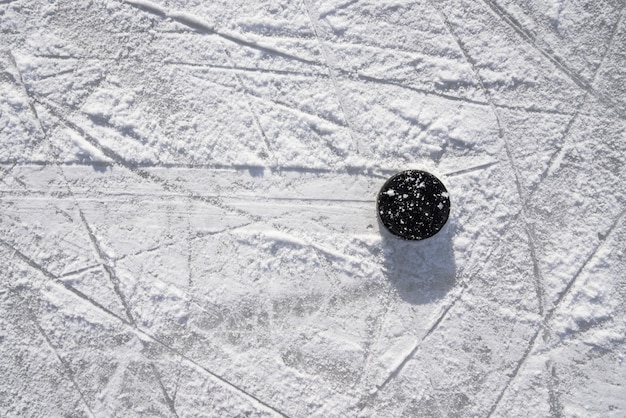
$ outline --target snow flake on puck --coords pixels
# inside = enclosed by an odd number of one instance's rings
[[[383,225],[394,235],[407,240],[421,240],[431,237],[441,230],[449,218],[450,204],[449,195],[445,187],[440,180],[430,173],[419,170],[407,170],[394,175],[385,183],[378,194],[377,205],[378,216]]]

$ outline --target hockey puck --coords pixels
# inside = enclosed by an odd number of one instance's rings
[[[450,202],[447,190],[440,180],[430,173],[419,170],[407,170],[394,175],[385,183],[378,194],[377,203],[377,210],[378,218],[387,229],[394,235],[407,240],[420,240],[428,238],[440,231],[448,220],[450,208]]]

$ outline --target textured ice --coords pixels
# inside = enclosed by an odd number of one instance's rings
[[[419,1],[261,1],[111,0],[77,1],[9,0],[0,3],[0,416],[288,416],[292,417],[375,416],[624,416],[626,308],[625,264],[626,110],[626,21],[623,1],[467,0]],[[452,203],[449,221],[440,233],[422,242],[404,242],[385,233],[377,223],[376,196],[388,177],[406,168],[430,171],[446,184]]]

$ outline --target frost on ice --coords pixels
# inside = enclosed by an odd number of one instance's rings
[[[626,247],[624,145],[626,92],[624,2],[506,1],[317,1],[227,2],[118,0],[70,1],[17,0],[0,3],[0,416],[287,416],[294,417],[375,416],[623,416],[626,411],[624,253]],[[382,187],[393,173],[416,168],[437,174],[449,190],[424,209],[428,183],[413,175],[419,199],[400,187]],[[449,207],[443,201],[451,200],[446,228],[419,242],[396,239],[373,219],[388,214],[403,233]]]

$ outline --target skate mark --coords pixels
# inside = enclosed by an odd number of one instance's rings
[[[499,161],[493,161],[488,163],[482,164],[476,166],[470,167],[455,171],[447,173],[444,173],[443,176],[448,177],[454,177],[463,175],[477,171],[481,171],[498,164],[501,162]]]
[[[8,185],[8,183],[4,180],[8,177],[9,177],[23,189],[22,192],[24,193],[29,191],[29,188],[27,184],[15,176],[11,174],[9,174],[1,177],[0,180],[1,181]],[[17,189],[12,189],[17,193],[21,193],[16,190]]]
[[[475,78],[486,99],[486,102],[479,103],[488,105],[491,109],[497,124],[498,130],[498,135],[501,139],[505,138],[503,125],[500,114],[495,106],[489,90],[485,86],[482,79],[476,67],[476,63],[470,55],[468,50],[464,43],[454,31],[450,23],[447,18],[440,9],[435,7],[430,0],[428,0],[428,3],[433,10],[437,13],[443,24],[446,30],[454,40],[461,52],[465,60],[470,67]]]
[[[55,275],[14,247],[14,246],[0,238],[0,244],[12,251],[13,256],[17,256],[21,261],[42,274],[53,283],[64,288],[65,289],[70,292],[83,301],[97,308],[103,312],[125,324],[130,325],[127,320],[119,316],[101,304],[90,297],[61,280]]]
[[[372,43],[366,38],[357,37],[357,38],[346,35],[339,36],[331,34],[331,37],[325,39],[325,43],[334,47],[344,48],[348,49],[352,48],[358,51],[370,50],[376,53],[384,53],[392,55],[402,58],[411,58],[411,61],[418,61],[422,62],[434,58],[446,60],[450,60],[455,58],[445,54],[442,58],[442,51],[434,49],[426,49],[422,50],[409,48],[395,42],[386,42],[390,39],[378,39],[379,43]],[[276,35],[254,32],[257,36],[268,39],[293,40],[299,42],[303,41],[307,43],[311,42],[318,43],[313,31],[309,33],[299,33],[295,35],[284,34]],[[319,14],[316,20],[318,22],[322,21],[327,14]],[[391,24],[401,29],[406,29],[406,25]],[[428,41],[434,40],[438,35],[429,36]],[[385,23],[390,24],[390,22]]]
[[[123,196],[142,198],[142,203],[161,204],[173,198],[185,198],[189,196],[184,193],[153,194],[149,193],[115,193],[109,194],[101,193],[92,197],[80,197],[76,198],[69,194],[57,194],[50,196],[48,192],[29,190],[25,192],[4,193],[0,190],[0,196],[9,197],[14,201],[67,200],[85,202],[104,202],[129,203]],[[305,207],[316,207],[331,208],[340,206],[344,204],[365,204],[363,205],[354,205],[362,208],[370,204],[375,203],[376,199],[337,199],[333,198],[299,197],[264,196],[240,194],[233,195],[203,194],[197,195],[207,199],[220,198],[225,202],[233,203],[233,201],[252,201],[266,203],[271,206],[278,206],[301,202],[306,203]],[[242,227],[264,220],[258,215],[252,215],[259,218],[234,228]],[[213,231],[204,235],[210,235],[227,232],[228,229]],[[156,246],[141,251],[150,252],[160,249]],[[154,199],[146,200],[147,196]],[[388,177],[380,176],[385,179]],[[118,199],[112,197],[120,197]]]
[[[69,215],[69,213],[62,209],[57,205],[54,205],[55,213],[56,214],[60,214],[70,223],[74,223],[74,219]],[[61,241],[72,247],[76,249],[80,249],[81,253],[82,252],[82,248],[74,242],[69,240],[67,236],[61,237]]]
[[[310,32],[300,31],[301,28],[297,28],[296,31],[271,33],[266,31],[255,31],[256,27],[249,27],[249,30],[242,33],[254,35],[256,39],[280,40],[295,41],[303,43],[311,41],[311,42],[315,42],[314,32]],[[188,33],[192,33],[189,30]]]
[[[550,48],[544,48],[537,44],[537,41],[532,33],[524,28],[513,16],[508,13],[493,0],[482,0],[505,24],[513,29],[522,39],[539,52],[551,62],[563,73],[575,83],[579,87],[585,91],[591,91],[592,87],[587,81],[573,71],[568,68],[565,63],[550,50]]]
[[[239,215],[253,221],[258,221],[262,219],[256,215],[252,215],[245,211],[225,204],[219,197],[208,198],[188,190],[183,187],[162,178],[146,170],[142,169],[137,165],[129,161],[114,150],[100,143],[98,139],[94,137],[81,127],[68,119],[55,110],[53,106],[39,101],[37,103],[44,107],[63,124],[76,132],[89,143],[95,147],[107,157],[114,161],[116,165],[126,169],[147,181],[158,185],[166,191],[181,193],[186,195],[188,199],[199,201],[219,208],[227,212]]]
[[[173,415],[177,418],[180,417],[176,410],[174,401],[169,395],[164,385],[161,377],[154,363],[155,362],[150,362],[151,369],[158,383],[162,393],[165,401]]]
[[[204,305],[200,305],[193,300],[197,298],[197,296],[189,293],[182,287],[177,286],[171,283],[166,282],[156,276],[154,279],[167,286],[180,291],[181,293],[185,295],[185,300],[195,305],[199,309],[208,314],[214,317],[220,317],[219,309],[213,312],[210,312],[205,309]],[[336,253],[328,249],[312,244],[302,242],[298,243],[293,241],[288,241],[292,245],[297,245],[303,248],[310,248],[318,253],[322,260],[326,259],[327,257],[339,259],[344,259],[340,253]],[[280,226],[272,223],[272,218],[266,221],[266,224],[273,227],[278,230],[285,233],[289,233],[295,237],[300,238],[296,233],[288,228],[283,228]],[[353,292],[357,289],[347,287],[346,292]],[[192,237],[192,240],[197,239],[201,239],[207,235],[202,235],[204,236]],[[213,305],[213,303],[209,301],[202,301],[203,304]],[[273,219],[280,219],[280,216],[279,216]],[[348,273],[350,272],[346,270],[341,270]],[[340,283],[337,278],[337,283]],[[272,239],[270,235],[269,239]],[[334,276],[331,272],[330,274]]]
[[[11,164],[6,164],[11,166],[7,168],[1,167],[0,168],[1,175],[0,176],[0,181],[2,181],[7,177],[8,177],[17,164],[18,163],[15,163]]]
[[[552,62],[555,67],[577,85],[582,90],[591,94],[604,104],[623,117],[626,113],[618,107],[611,98],[600,92],[594,90],[592,84],[581,76],[568,67],[567,63],[554,54],[551,48],[538,45],[537,40],[531,32],[523,27],[517,20],[493,0],[482,0],[498,17],[510,27],[526,42],[550,61]],[[622,6],[619,13],[621,17]],[[611,36],[611,41],[614,35],[614,32]],[[619,22],[620,18],[618,17],[617,22]],[[617,23],[614,30],[618,27]]]
[[[101,264],[96,264],[88,266],[78,269],[65,273],[62,274],[57,277],[60,279],[66,278],[68,277],[86,272],[92,270],[96,269],[101,267]]]
[[[281,235],[276,235],[271,232],[265,234],[264,238],[277,242],[288,244],[288,245],[313,251],[319,251],[319,253],[331,258],[341,260],[352,261],[357,260],[349,255],[345,255],[339,252],[334,252],[334,251],[316,243],[311,242],[308,238],[302,236],[294,231],[293,229],[286,226],[280,225],[274,222],[266,222],[267,225],[272,227],[272,228]]]
[[[213,163],[209,164],[191,163],[157,163],[144,161],[128,163],[135,170],[166,169],[197,170],[236,172],[246,171],[253,172],[268,170],[274,173],[293,173],[308,174],[320,176],[326,174],[344,174],[356,177],[370,177],[387,179],[391,175],[401,170],[397,168],[383,168],[375,166],[361,166],[347,165],[336,169],[330,168],[295,166],[265,166],[249,164],[227,164]],[[9,165],[16,164],[21,167],[33,166],[43,168],[53,166],[59,166],[94,167],[100,169],[107,169],[118,167],[130,169],[115,161],[92,161],[88,162],[80,160],[68,161],[58,163],[41,160],[33,160],[23,161],[15,159],[0,160],[0,165]]]
[[[110,64],[98,63],[104,67],[103,74],[99,75],[99,76],[94,82],[90,82],[88,86],[89,91],[73,108],[73,110],[78,110],[84,107],[88,100],[90,100],[96,91],[100,86],[107,78],[107,77],[110,72]],[[72,107],[68,106],[68,107],[72,108]]]
[[[163,65],[168,65],[180,67],[188,67],[193,69],[214,70],[217,72],[229,72],[243,74],[269,74],[279,76],[287,76],[294,80],[295,77],[312,78],[327,78],[329,77],[327,73],[319,72],[308,72],[288,70],[283,70],[264,68],[245,67],[237,66],[228,66],[215,64],[172,61],[165,61]]]
[[[158,5],[150,1],[142,0],[122,0],[126,3],[141,10],[158,16],[163,18],[167,17],[167,13],[165,9]]]
[[[230,227],[215,231],[199,234],[189,238],[190,243],[197,240],[200,240],[209,236],[215,236],[245,228],[249,226],[258,223],[256,222],[248,222],[243,224]],[[153,252],[179,244],[178,241],[173,240],[147,249],[141,250],[131,254],[128,254],[112,259],[113,261],[118,262],[126,259],[130,257],[134,257],[139,256]],[[278,219],[276,218],[269,218],[272,219]]]
[[[319,19],[322,19],[329,15],[333,14],[338,11],[346,9],[352,5],[358,2],[358,0],[350,0],[346,2],[337,6],[330,10],[319,15]]]
[[[425,336],[417,341],[407,357],[403,361],[404,365],[401,364],[402,368],[417,352],[427,337],[431,335],[447,316],[452,307],[461,299],[466,289],[469,288],[474,277],[478,276],[487,265],[496,250],[500,248],[504,241],[504,237],[501,235],[499,241],[491,249],[488,254],[484,257],[483,261],[475,267],[476,271],[471,271],[470,267],[466,268],[469,272],[462,271],[457,274],[463,278],[458,285],[459,289],[456,296],[451,296],[452,301],[442,310],[442,314],[437,318]],[[365,409],[381,391],[382,385],[376,389],[372,394],[367,395],[364,399],[358,403],[362,405],[361,410]],[[509,225],[515,221],[521,213],[521,209],[502,229],[507,230]],[[401,373],[400,368],[395,374],[395,378]],[[392,380],[388,377],[385,381],[387,385]]]
[[[334,39],[326,39],[325,43],[336,47],[351,48],[361,51],[368,50],[379,53],[379,52],[391,54],[397,56],[404,55],[416,60],[425,61],[430,58],[436,58],[441,59],[440,51],[422,51],[414,49],[410,49],[396,43],[385,43],[377,44],[369,43],[367,39],[352,39],[348,37],[343,37],[338,41],[336,36]],[[300,32],[296,35],[282,34],[275,35],[268,33],[251,32],[257,37],[270,40],[287,40],[305,43],[318,43],[315,34],[312,30],[310,33],[306,33]],[[323,19],[323,15],[319,15],[318,22]],[[177,33],[171,32],[161,31],[160,33]],[[191,31],[186,31],[184,34],[191,34]],[[451,59],[447,55],[444,59]],[[319,62],[319,66],[324,65]],[[385,41],[388,39],[384,39],[380,41]],[[435,39],[430,37],[429,40]],[[403,30],[406,27],[402,26]],[[183,33],[179,32],[182,36]]]
[[[504,109],[508,110],[519,111],[534,114],[556,115],[561,116],[573,116],[574,113],[571,112],[561,111],[554,109],[547,109],[537,108],[533,106],[529,107],[509,105],[509,104],[498,103],[494,101],[494,106],[499,109]],[[583,113],[583,115],[590,116],[587,113]]]
[[[239,196],[232,196],[235,198],[259,200],[283,201],[288,202],[296,202],[300,201],[305,202],[326,202],[349,203],[372,203],[376,202],[376,199],[340,199],[330,198],[288,197],[273,196],[261,197],[245,195]]]
[[[200,33],[214,35],[243,47],[247,47],[256,50],[265,54],[272,55],[299,62],[309,65],[317,66],[321,65],[319,62],[300,57],[286,52],[281,51],[273,47],[260,45],[237,36],[221,32],[207,23],[195,17],[181,12],[168,10],[151,2],[143,0],[120,0],[120,1],[145,12],[153,14],[162,18],[169,18]]]
[[[133,328],[133,331],[151,340],[184,360],[188,363],[211,377],[232,392],[240,395],[247,399],[252,401],[258,404],[264,408],[282,417],[287,417],[287,415],[276,408],[271,406],[254,395],[248,392],[244,389],[232,383],[223,377],[211,371],[183,353],[172,347],[148,333],[138,328]]]
[[[460,299],[465,288],[463,287],[447,306],[443,308],[443,309],[426,333],[418,341],[413,347],[409,353],[405,355],[399,365],[394,368],[381,385],[378,386],[373,394],[375,396],[380,391],[384,389],[390,382],[396,378],[417,352],[423,343],[440,325],[447,316],[449,311],[453,308]]]
[[[526,361],[534,347],[535,341],[543,329],[544,335],[548,332],[549,328],[548,324],[552,319],[557,310],[564,299],[569,293],[575,283],[585,270],[588,265],[598,252],[608,241],[607,238],[599,243],[589,255],[584,262],[561,292],[550,310],[546,313],[533,336],[529,341],[529,343],[523,355],[510,375],[509,379],[499,394],[491,408],[488,416],[491,416],[496,410],[500,402],[503,398],[506,392],[518,375],[519,371]],[[616,218],[606,233],[606,237],[608,238],[617,227],[625,214],[626,210],[624,210]]]
[[[145,139],[132,128],[126,128],[122,126],[117,126],[109,122],[108,118],[82,112],[81,113],[89,119],[91,123],[95,125],[115,130],[117,134],[123,137],[130,138],[134,139],[138,144],[144,144]]]
[[[251,97],[267,103],[272,103],[286,110],[302,116],[308,116],[328,122],[340,128],[348,128],[348,125],[343,121],[338,118],[332,118],[308,112],[281,101],[266,97],[255,92],[243,86],[243,93],[244,93]],[[189,77],[196,78],[204,82],[208,82],[222,87],[231,88],[233,86],[213,80],[204,78],[190,73]]]
[[[188,270],[187,279],[187,292],[190,293],[194,286],[193,277],[193,272],[192,268],[193,264],[193,256],[194,258],[192,243],[192,228],[191,224],[190,217],[187,217],[187,235],[186,239],[187,253],[187,266]],[[226,228],[228,231],[233,230],[230,228]],[[191,206],[187,209],[191,212]]]
[[[542,172],[537,183],[529,192],[526,202],[529,202],[532,198],[534,194],[540,187],[548,176],[554,173],[561,163],[566,149],[567,140],[569,137],[570,132],[573,125],[580,115],[581,111],[585,104],[589,94],[585,94],[582,101],[578,106],[574,115],[571,117],[566,126],[562,136],[562,143],[550,157],[545,169]]]
[[[376,269],[379,265],[376,261],[358,259],[350,254],[345,254],[339,251],[335,251],[315,242],[311,241],[310,237],[299,234],[292,228],[282,225],[277,224],[271,219],[266,221],[266,225],[271,226],[275,231],[285,235],[276,236],[271,232],[265,235],[264,238],[278,242],[282,242],[299,248],[310,249],[318,253],[317,256],[324,255],[322,259],[341,260],[351,263],[356,263],[370,265]],[[349,274],[352,273],[348,270],[340,269],[339,270]],[[273,219],[279,219],[279,217]]]
[[[370,405],[389,383],[398,377],[406,365],[420,349],[423,343],[439,326],[447,316],[448,313],[461,297],[467,286],[463,286],[452,299],[452,301],[445,306],[437,318],[426,333],[420,338],[417,341],[409,352],[403,357],[401,362],[388,374],[385,380],[372,391],[367,394],[358,402],[359,412],[361,412]]]
[[[556,372],[556,368],[555,364],[551,361],[546,361],[546,371],[548,374],[547,383],[549,395],[549,409],[551,417],[557,418],[561,418],[563,415],[563,406],[560,401],[558,387],[558,377]]]
[[[533,230],[530,225],[526,216],[526,209],[522,208],[522,217],[524,220],[524,227],[527,237],[530,257],[531,257],[535,291],[536,293],[536,298],[538,305],[538,311],[539,315],[543,315],[545,307],[545,290],[543,284],[543,276],[539,266],[539,260],[537,256],[536,243],[537,241]],[[523,205],[523,198],[520,194],[520,200]]]
[[[347,129],[349,128],[347,124],[339,118],[324,116],[306,111],[296,107],[290,106],[289,104],[273,99],[262,96],[252,92],[246,89],[245,91],[251,96],[259,100],[269,103],[273,103],[279,107],[296,114],[297,115],[307,117],[312,117],[332,124],[339,128],[343,129]]]
[[[332,124],[342,129],[348,129],[349,134],[350,127],[338,119],[323,116],[318,114],[314,114],[294,107],[276,100],[264,97],[248,89],[244,84],[239,74],[235,73],[234,75],[242,90],[242,96],[246,99],[246,103],[265,146],[268,152],[268,156],[274,154],[268,138],[262,126],[258,117],[258,113],[254,110],[251,98],[254,98],[262,102],[273,103],[300,117],[304,116],[312,117]],[[187,76],[224,87],[233,87],[233,86],[212,80],[203,78],[193,74]],[[321,137],[331,151],[333,151],[337,156],[341,156],[339,152],[328,139]],[[111,125],[104,121],[91,118],[93,123],[103,126],[110,127]],[[139,141],[142,139],[132,133],[123,133]],[[306,121],[310,126],[311,130],[317,134],[312,121],[308,120]],[[279,167],[278,163],[275,161],[271,167]],[[230,57],[229,53],[225,51],[228,56]],[[271,168],[267,165],[265,168]]]
[[[67,69],[69,70],[64,70],[54,73],[43,75],[38,77],[37,79],[38,81],[43,80],[50,78],[53,78],[61,76],[67,74],[73,73],[76,70],[72,69]]]
[[[28,307],[30,318],[36,327],[38,331],[44,339],[49,348],[53,351],[58,360],[62,366],[66,375],[79,395],[81,400],[86,407],[91,417],[95,417],[94,413],[89,405],[86,400],[83,392],[80,387],[77,383],[75,379],[74,374],[70,366],[60,354],[56,347],[54,346],[36,318],[33,312]],[[28,302],[24,305],[28,306]]]
[[[41,135],[36,141],[29,145],[31,151],[45,139],[45,132],[41,123],[41,121],[33,103],[34,101],[23,80],[21,72],[18,66],[12,51],[8,50],[8,57],[12,65],[15,69],[17,73],[17,81],[27,99],[31,112],[35,119],[35,122],[38,128]]]
[[[539,314],[543,317],[544,311],[544,307],[545,291],[543,285],[543,278],[539,266],[539,262],[536,253],[536,241],[530,225],[527,219],[527,207],[525,206],[524,191],[520,180],[521,175],[513,154],[511,145],[507,135],[505,133],[504,125],[499,111],[494,104],[491,94],[485,86],[482,78],[479,73],[474,60],[470,55],[468,49],[460,38],[453,30],[452,26],[446,17],[440,9],[434,7],[431,0],[427,1],[440,17],[447,30],[454,39],[470,67],[484,94],[491,108],[497,123],[499,138],[503,141],[509,163],[513,172],[516,187],[520,203],[522,207],[522,217],[524,221],[524,229],[527,235],[529,251],[533,266],[533,275]]]
[[[330,56],[322,39],[318,31],[317,25],[312,15],[309,0],[302,0],[303,5],[318,43],[327,69],[334,89],[337,97],[338,102],[346,124],[348,128],[348,132],[355,152],[357,155],[360,153],[358,139],[353,134],[353,129],[346,110],[346,106],[344,102],[344,97],[339,86],[333,67],[333,63],[330,59]]]
[[[23,190],[21,191],[16,190],[18,189],[12,189],[17,193],[21,193],[29,191],[27,186],[24,182],[13,176],[10,173],[15,165],[14,165],[7,170],[0,170],[2,171],[2,175],[0,177],[0,182],[6,183],[7,187],[11,185],[4,180],[8,178],[8,177],[12,178],[15,182],[19,184]]]
[[[118,297],[124,308],[127,318],[132,325],[135,325],[135,320],[132,314],[132,311],[120,287],[120,281],[119,279],[110,265],[110,258],[102,249],[92,229],[86,219],[83,212],[77,204],[76,207],[82,222],[88,234],[91,243],[96,253],[97,259],[100,263],[113,287],[114,291]]]
[[[357,74],[356,78],[363,81],[372,83],[392,86],[397,87],[426,95],[436,96],[448,100],[461,102],[471,104],[485,106],[489,104],[487,102],[455,96],[431,90],[419,88],[400,83],[401,82],[391,79],[382,79],[362,74]]]
[[[285,417],[288,416],[275,408],[264,402],[255,396],[201,365],[194,360],[172,347],[161,341],[147,332],[130,323],[125,319],[117,315],[102,305],[75,289],[61,281],[53,274],[22,253],[10,244],[0,238],[0,244],[4,246],[9,250],[23,262],[38,271],[55,284],[63,288],[78,297],[81,301],[89,304],[93,307],[97,308],[103,313],[117,320],[131,332],[137,335],[143,342],[147,339],[155,342],[181,358],[198,369],[209,375],[216,381],[232,392],[240,395],[281,416]]]
[[[432,90],[424,89],[403,84],[399,81],[391,79],[382,79],[361,74],[355,75],[345,73],[345,76],[359,80],[376,84],[380,84],[387,85],[415,92],[427,96],[435,96],[446,100],[455,101],[477,106],[490,106],[490,102],[456,96],[443,93]],[[530,113],[559,115],[571,117],[572,113],[553,109],[545,109],[533,107],[516,106],[507,104],[492,102],[496,108],[519,111]]]
[[[382,305],[382,315],[379,315],[380,319],[378,321],[374,337],[365,348],[365,357],[363,365],[363,369],[358,378],[355,382],[352,387],[353,388],[360,384],[364,379],[367,386],[367,383],[371,359],[373,355],[373,350],[377,347],[381,337],[389,310],[389,305],[391,298],[391,286],[388,286],[381,303]]]
[[[235,73],[235,77],[242,90],[242,93],[245,99],[248,108],[261,137],[263,143],[267,151],[267,158],[276,161],[275,154],[273,151],[267,136],[261,124],[257,113],[254,109],[248,93],[246,88],[239,74]],[[231,59],[230,54],[225,50],[225,52],[228,57],[230,61]]]
[[[592,80],[591,85],[595,84],[601,68],[612,46],[615,36],[620,28],[620,24],[622,20],[623,16],[623,12],[626,7],[626,2],[622,1],[622,5],[619,10],[617,19],[611,31],[611,34],[607,42],[607,45],[602,55],[601,59],[596,68],[594,72],[594,75]]]
[[[175,406],[178,391],[180,386],[181,376],[181,368],[182,358],[178,357],[177,368],[177,375],[175,385],[173,390],[173,394],[171,396],[172,401]]]
[[[334,289],[330,293],[328,297],[324,299],[323,303],[321,303],[315,315],[320,312],[327,312],[330,300],[341,293],[341,280],[332,272],[332,268],[329,264],[325,256],[321,254],[320,250],[313,246],[309,246],[312,250],[315,256],[319,262],[322,270],[327,279],[332,285]],[[267,302],[271,304],[272,298],[268,296]]]
[[[492,405],[487,416],[487,418],[491,417],[496,410],[504,396],[507,390],[511,384],[517,376],[521,368],[525,363],[534,347],[534,344],[541,330],[540,326],[535,332],[531,338],[522,356],[511,373],[508,374],[510,377],[498,395],[495,401]]]
[[[319,262],[322,270],[327,278],[333,285],[337,289],[341,289],[341,281],[337,277],[332,271],[332,269],[324,255],[322,255],[319,249],[313,246],[310,246]]]
[[[564,299],[569,293],[575,283],[585,270],[588,265],[596,255],[601,248],[608,242],[608,238],[619,225],[626,212],[625,208],[616,218],[608,229],[606,233],[604,233],[605,239],[600,241],[599,243],[588,256],[564,288],[560,293],[552,308],[548,312],[543,322],[545,324],[552,319],[556,310]]]
[[[563,143],[550,158],[546,169],[541,174],[540,181],[532,191],[529,199],[529,201],[533,193],[541,184],[546,177],[554,173],[556,169],[558,169],[566,152],[569,147],[569,141],[568,141],[571,128],[574,123],[580,115],[583,108],[589,96],[590,92],[586,92],[579,106],[577,107],[575,115],[571,118],[567,125],[563,135]],[[612,45],[615,35],[618,30],[619,24],[622,18],[622,13],[626,4],[625,2],[621,8],[619,14],[604,52],[598,65],[595,70],[591,85],[593,86],[595,83],[599,74],[605,59]]]
[[[251,115],[255,125],[260,135],[262,141],[266,149],[267,153],[263,152],[259,153],[261,157],[265,157],[265,153],[267,158],[277,159],[273,157],[274,153],[266,134],[260,122],[258,115],[254,109],[249,95],[241,77],[238,72],[234,72],[234,76],[242,91],[242,94],[245,99],[246,105]],[[227,49],[223,49],[224,53],[228,57],[229,67],[232,71],[236,67],[230,54]],[[215,83],[221,85],[220,83]]]
[[[37,58],[64,60],[79,60],[83,61],[90,60],[101,60],[103,59],[98,57],[80,56],[71,55],[51,54],[34,54],[36,55],[32,55],[32,57]]]

